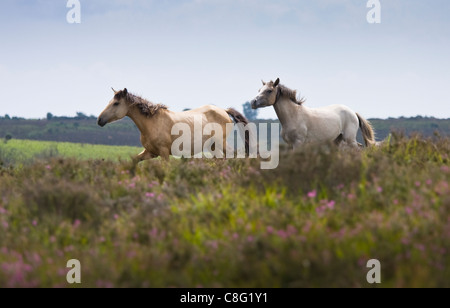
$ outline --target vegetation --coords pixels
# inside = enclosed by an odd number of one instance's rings
[[[50,114],[47,115],[47,119],[34,120],[16,119],[18,120],[7,119],[0,119],[0,132],[3,132],[1,138],[5,137],[4,132],[8,132],[14,139],[38,140],[67,142],[112,145],[141,146],[139,131],[133,122],[127,118],[102,128],[98,127],[95,117],[88,117],[82,113],[78,113],[76,118],[66,118],[56,117]]]
[[[257,118],[259,110],[257,109],[252,109],[251,104],[250,102],[247,102],[242,105],[244,115],[248,120],[253,121],[257,120]]]
[[[446,136],[450,136],[450,119],[439,119],[428,117],[417,116],[417,117],[408,118],[402,117],[398,118],[378,119],[370,119],[370,121],[376,130],[377,140],[382,140],[388,136],[391,131],[399,132],[409,136],[410,135],[419,133],[425,136],[432,136],[437,133]]]
[[[259,161],[254,159],[218,160],[194,160],[174,159],[167,163],[160,160],[147,161],[136,166],[130,161],[104,161],[95,159],[50,158],[29,164],[4,166],[0,170],[0,287],[71,287],[66,281],[68,259],[80,259],[83,287],[373,287],[366,282],[368,259],[378,259],[381,263],[382,287],[450,287],[450,187],[450,139],[442,137],[433,140],[415,136],[408,139],[395,135],[380,147],[363,150],[338,149],[332,146],[321,148],[309,148],[283,154],[276,170],[259,170]],[[0,160],[10,160],[1,146]]]
[[[133,122],[127,118],[101,128],[96,124],[96,118],[92,116],[89,117],[79,112],[75,118],[57,117],[49,113],[46,119],[36,120],[15,119],[15,120],[0,117],[0,138],[4,138],[6,133],[16,139],[38,140],[113,145],[141,146],[140,139],[140,133]],[[401,132],[408,136],[414,133],[420,133],[424,136],[433,136],[436,132],[444,136],[450,136],[450,119],[441,119],[416,117],[412,118],[386,119],[388,120],[374,119],[370,120],[374,126],[378,140],[383,140],[388,136],[391,131]],[[254,111],[248,103],[244,109],[246,116],[254,122],[259,123],[279,123],[278,120],[256,120],[257,114],[248,114]]]
[[[30,164],[38,160],[44,160],[50,158],[74,158],[82,160],[95,159],[101,159],[118,161],[119,159],[128,160],[133,156],[137,155],[143,149],[138,147],[81,144],[62,142],[39,141],[19,140],[14,139],[0,144],[0,163],[4,165]]]

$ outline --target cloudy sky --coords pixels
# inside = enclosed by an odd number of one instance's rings
[[[154,102],[162,102],[176,111],[208,104],[241,109],[241,105],[256,96],[262,80],[280,78],[282,83],[301,92],[311,108],[337,103],[345,104],[368,118],[380,118],[423,115],[450,118],[450,0],[381,0],[381,24],[369,24],[366,19],[368,9],[366,0],[87,0],[81,0],[81,24],[69,24],[66,19],[68,0],[2,0],[0,6],[0,87],[1,91],[0,114],[30,118],[43,118],[48,113],[73,116],[77,111],[97,116],[112,97],[111,87],[127,89]],[[276,118],[272,107],[260,111],[260,118]]]

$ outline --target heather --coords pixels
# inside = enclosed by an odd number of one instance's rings
[[[427,138],[416,136],[410,138],[394,135],[379,147],[361,150],[331,147],[309,147],[293,152],[282,149],[279,168],[272,170],[260,170],[260,161],[253,159],[172,159],[168,162],[153,160],[136,165],[128,159],[93,159],[83,154],[78,158],[55,153],[17,161],[3,149],[0,154],[0,287],[74,287],[66,282],[66,262],[70,259],[80,259],[82,283],[76,287],[374,287],[366,282],[367,260],[378,259],[381,263],[382,287],[450,287],[450,187],[450,139],[441,137]]]

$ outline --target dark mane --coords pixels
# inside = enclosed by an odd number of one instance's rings
[[[301,105],[306,102],[306,99],[303,97],[297,97],[297,92],[296,90],[292,90],[283,85],[279,84],[277,87],[277,88],[279,92],[278,96],[282,97],[286,97],[288,98],[295,103],[299,105]],[[273,86],[273,81],[270,81],[269,84]]]
[[[118,99],[125,96],[126,97],[126,101],[131,105],[129,106],[134,106],[138,108],[138,109],[144,116],[149,117],[153,116],[158,113],[159,109],[168,109],[168,107],[162,104],[154,104],[151,102],[141,97],[128,92],[126,94],[122,91],[120,91],[116,93],[115,97]]]

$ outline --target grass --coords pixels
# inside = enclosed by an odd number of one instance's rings
[[[381,287],[450,287],[450,187],[450,139],[428,139],[414,137],[409,139],[394,136],[381,147],[362,151],[340,150],[333,147],[306,148],[294,153],[283,154],[276,170],[259,170],[259,160],[193,160],[149,161],[136,165],[129,161],[61,158],[50,158],[19,166],[3,166],[0,171],[0,287],[73,287],[66,282],[66,262],[70,259],[80,259],[82,270],[82,287],[372,287],[366,280],[368,259],[378,259],[381,263]]]
[[[95,159],[101,159],[117,161],[121,159],[126,160],[140,153],[143,149],[138,147],[124,146],[93,145],[89,144],[83,144],[64,142],[41,141],[21,140],[12,139],[12,140],[0,142],[0,156],[4,164],[30,163],[39,159],[47,159],[52,157],[69,158],[75,158],[80,160]]]

